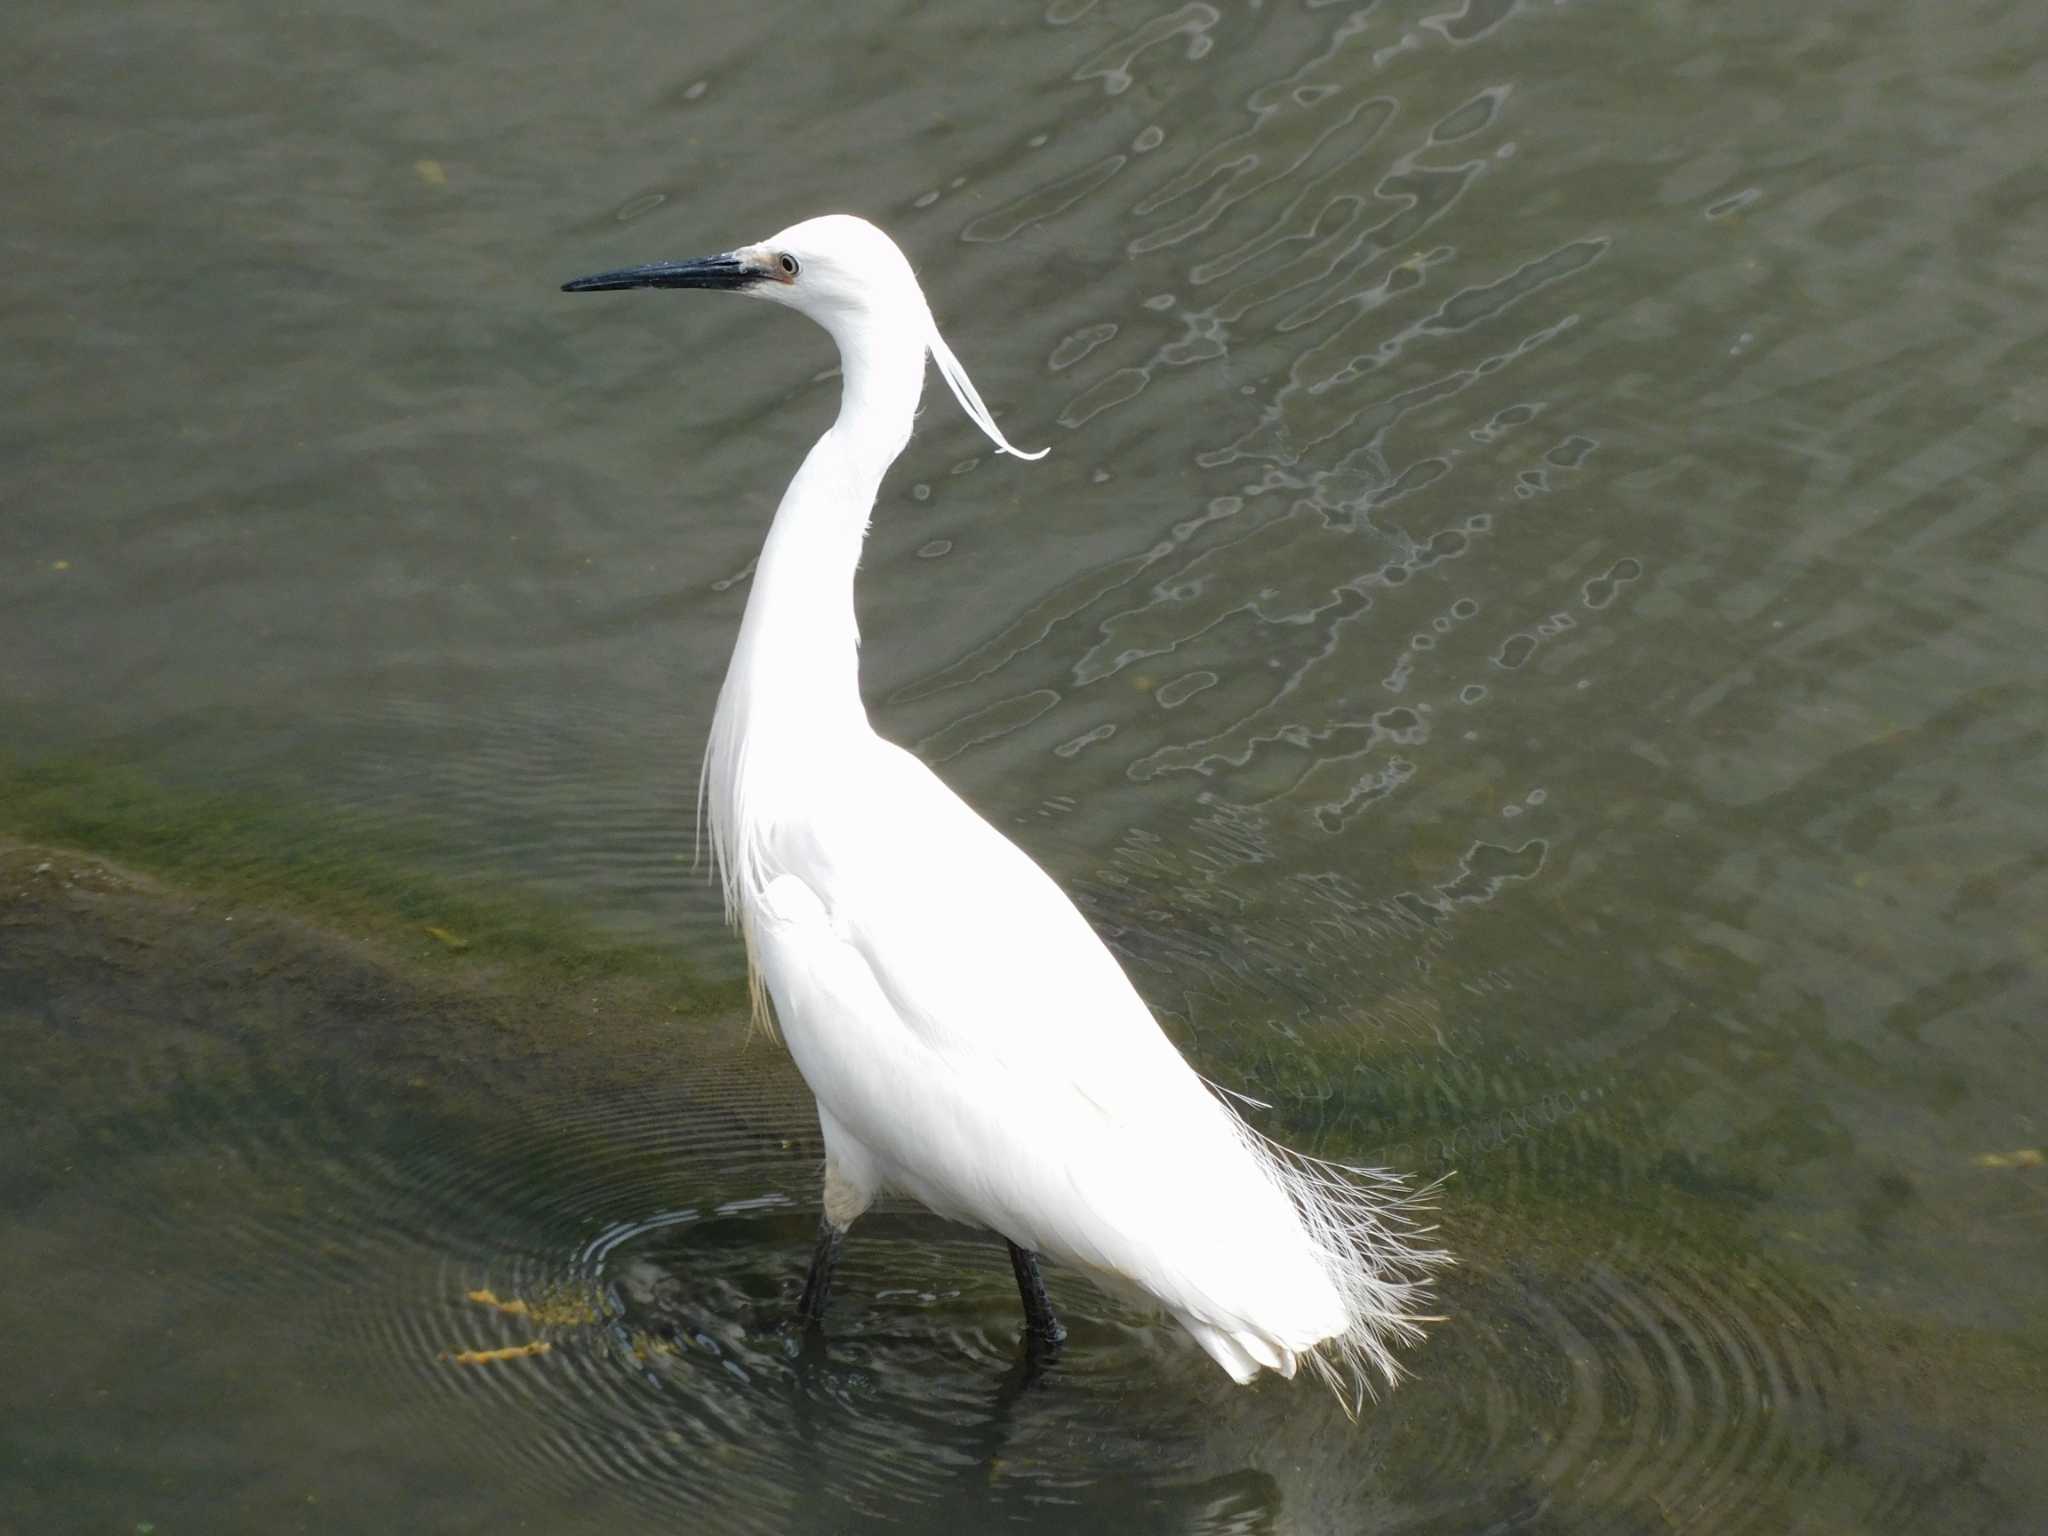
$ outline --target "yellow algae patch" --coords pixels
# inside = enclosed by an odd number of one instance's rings
[[[571,1286],[560,1286],[548,1291],[531,1301],[519,1298],[500,1298],[488,1288],[465,1292],[467,1300],[507,1315],[525,1317],[538,1326],[549,1327],[583,1326],[599,1322],[599,1311],[587,1294]]]
[[[445,168],[435,159],[421,159],[414,162],[413,168],[416,176],[425,186],[444,187],[449,183]]]
[[[537,1340],[521,1345],[492,1349],[451,1353],[443,1352],[438,1358],[459,1365],[481,1365],[545,1355],[551,1351],[552,1344],[544,1340]]]
[[[676,1344],[669,1340],[657,1337],[642,1331],[635,1331],[630,1336],[629,1345],[636,1364],[647,1365],[657,1357],[676,1357],[680,1352]]]
[[[2030,1168],[2043,1166],[2048,1160],[2041,1148],[2022,1148],[2009,1153],[1985,1153],[1973,1159],[1975,1165],[1982,1168]]]

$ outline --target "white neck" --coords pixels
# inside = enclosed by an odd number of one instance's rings
[[[928,319],[862,312],[830,326],[840,347],[843,383],[839,417],[809,452],[780,503],[758,561],[738,640],[720,693],[700,788],[700,814],[707,809],[730,917],[777,872],[764,863],[766,836],[778,819],[798,814],[833,775],[842,748],[860,746],[872,734],[859,693],[853,584],[862,543],[881,478],[909,439],[923,382]]]

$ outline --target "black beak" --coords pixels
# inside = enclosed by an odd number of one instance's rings
[[[660,262],[575,279],[562,285],[563,292],[591,292],[646,288],[741,290],[763,279],[765,275],[734,254],[727,254],[680,262]]]

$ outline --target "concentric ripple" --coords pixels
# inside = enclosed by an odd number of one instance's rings
[[[275,1255],[283,1268],[229,1263],[214,1272],[223,1292],[246,1306],[276,1307],[279,1290],[321,1297],[321,1329],[379,1389],[515,1483],[577,1488],[654,1514],[688,1512],[726,1530],[787,1529],[803,1510],[877,1519],[928,1508],[1006,1519],[1054,1498],[1093,1502],[1142,1484],[1187,1516],[1226,1479],[1230,1509],[1274,1511],[1301,1497],[1411,1529],[1449,1518],[1569,1519],[1576,1529],[1767,1530],[1829,1491],[1862,1519],[1909,1513],[1940,1478],[1939,1458],[1885,1446],[1886,1425],[1924,1414],[1831,1305],[1764,1267],[1619,1251],[1559,1270],[1516,1256],[1525,1238],[1506,1229],[1468,1253],[1449,1300],[1456,1315],[1417,1361],[1418,1379],[1356,1430],[1296,1386],[1234,1393],[1170,1330],[1120,1308],[1068,1275],[1054,1280],[1073,1335],[1064,1361],[1036,1384],[1020,1372],[1014,1290],[998,1244],[983,1236],[901,1209],[864,1217],[847,1248],[825,1347],[805,1347],[787,1326],[815,1228],[815,1149],[785,1088],[726,1078],[701,1097],[669,1087],[544,1100],[544,1114],[378,1140],[340,1102],[301,1100],[288,1115],[195,1114],[225,1167],[289,1178],[290,1201],[236,1201],[217,1213],[211,1240],[224,1253]],[[1313,1476],[1227,1483],[1262,1464],[1258,1441],[1304,1447]],[[1379,1486],[1340,1468],[1385,1460]]]
[[[807,1347],[788,1326],[817,1225],[818,1150],[808,1104],[780,1058],[761,1051],[746,1071],[705,1071],[695,1083],[626,1084],[484,1069],[459,1102],[369,1072],[307,1067],[217,1045],[174,1052],[152,1068],[148,1112],[110,1114],[102,1184],[121,1239],[120,1270],[151,1275],[150,1291],[181,1316],[243,1319],[241,1341],[257,1359],[285,1359],[457,1468],[483,1468],[503,1491],[705,1521],[720,1531],[778,1530],[952,1509],[965,1519],[1031,1519],[1045,1500],[1130,1501],[1173,1530],[1268,1510],[1273,1490],[1213,1448],[1198,1403],[1219,1384],[1181,1334],[1117,1307],[1069,1275],[1051,1277],[1072,1341],[1066,1359],[1041,1380],[1022,1371],[1015,1286],[999,1242],[913,1211],[882,1209],[862,1219],[842,1261],[826,1345]]]
[[[828,1344],[805,1344],[788,1325],[817,1224],[815,1148],[741,1131],[708,1135],[704,1108],[655,1091],[640,1100],[568,1115],[549,1126],[550,1151],[520,1192],[495,1187],[487,1175],[517,1148],[483,1143],[428,1194],[437,1210],[469,1213],[473,1236],[413,1255],[414,1294],[369,1317],[364,1353],[379,1357],[396,1390],[422,1392],[481,1449],[509,1456],[508,1474],[598,1488],[650,1513],[687,1511],[726,1530],[787,1529],[797,1505],[873,1516],[965,1499],[990,1511],[1068,1483],[1084,1486],[1139,1454],[1133,1442],[1100,1448],[1108,1398],[1168,1368],[1192,1375],[1201,1369],[1174,1335],[1111,1309],[1089,1287],[1057,1287],[1074,1343],[1055,1392],[1034,1390],[1019,1367],[1017,1303],[1006,1260],[995,1240],[914,1213],[882,1211],[862,1219],[841,1262]],[[1085,1434],[1099,1449],[1083,1459],[1020,1454],[1019,1445]],[[1144,1456],[1168,1493],[1179,1459]],[[491,1207],[490,1234],[474,1230],[474,1215]]]
[[[1763,1263],[1620,1250],[1562,1273],[1542,1273],[1523,1261],[1479,1257],[1453,1284],[1457,1320],[1440,1332],[1420,1387],[1401,1400],[1402,1481],[1427,1493],[1397,1526],[1430,1530],[1454,1516],[1586,1531],[1696,1529],[1728,1532],[1784,1530],[1802,1512],[1824,1507],[1856,1528],[1884,1528],[1925,1508],[1956,1470],[1963,1453],[1901,1427],[1948,1419],[1946,1407],[1872,1351],[1844,1310]]]

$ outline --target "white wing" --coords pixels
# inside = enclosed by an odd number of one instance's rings
[[[1229,1129],[1231,1118],[1167,1039],[1114,957],[1058,885],[911,754],[877,739],[872,757],[846,776],[859,794],[807,826],[782,866],[811,885],[841,936],[864,958],[898,1019],[929,1047],[947,1058],[986,1060],[1022,1082],[1048,1078],[1125,1126],[1149,1132]]]
[[[1094,931],[1049,877],[908,753],[877,741],[874,759],[843,766],[858,796],[771,835],[772,861],[787,871],[750,905],[756,945],[790,1047],[822,1107],[886,1169],[885,1179],[943,1214],[988,1224],[1016,1242],[1138,1286],[1168,1308],[1240,1380],[1264,1365],[1291,1373],[1295,1354],[1348,1327],[1345,1305],[1294,1205],[1239,1124],[1178,1055]]]

